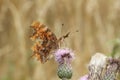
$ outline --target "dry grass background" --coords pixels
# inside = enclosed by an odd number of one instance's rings
[[[91,56],[96,52],[101,52],[106,54],[110,53],[113,46],[114,45],[108,44],[109,41],[114,39],[116,38],[120,38],[120,0],[0,0],[0,80],[59,80],[59,79],[56,74],[56,70],[57,64],[52,60],[44,64],[42,64],[34,59],[29,59],[30,55],[32,55],[32,51],[30,49],[33,43],[29,38],[29,36],[31,33],[30,27],[29,27],[32,22],[38,20],[45,24],[49,26],[50,28],[58,37],[64,34],[69,31],[72,33],[70,37],[65,40],[65,47],[68,47],[73,49],[75,53],[76,58],[72,64],[74,72],[72,79],[72,80],[76,80],[81,76],[87,73],[87,64],[89,61]],[[79,30],[79,32],[73,32],[77,30]],[[61,25],[64,24],[63,28]]]

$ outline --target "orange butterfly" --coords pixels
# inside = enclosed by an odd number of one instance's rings
[[[37,42],[35,44],[32,48],[34,54],[31,56],[36,56],[39,61],[40,59],[41,63],[45,63],[49,58],[52,53],[52,51],[54,51],[59,48],[59,45],[60,41],[68,37],[70,33],[69,31],[66,35],[65,35],[61,37],[60,37],[58,40],[56,36],[53,32],[52,33],[50,29],[43,24],[37,21],[35,23],[34,21],[31,25],[31,27],[32,27],[34,31],[31,37],[32,40]]]

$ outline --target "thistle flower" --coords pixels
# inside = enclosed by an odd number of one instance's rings
[[[90,73],[89,71],[89,77],[88,75],[89,80],[101,80],[102,76],[101,76],[104,66],[105,68],[106,62],[106,58],[108,58],[104,55],[100,53],[96,53],[93,57],[92,55],[92,58],[89,64],[89,69]]]
[[[84,76],[79,79],[81,80],[117,80],[118,75],[119,77],[120,71],[120,58],[110,58],[100,53],[96,53],[94,56],[93,55],[89,64],[89,74]]]
[[[117,73],[119,73],[120,67],[120,59],[108,58],[108,63],[106,67],[105,73],[103,77],[103,80],[116,80],[117,76]]]
[[[54,56],[55,54],[55,59],[58,64],[58,67],[57,74],[59,77],[60,78],[63,80],[70,79],[71,79],[72,75],[72,71],[71,62],[74,58],[74,53],[72,52],[73,51],[67,48],[63,48],[65,49],[59,49],[55,52]]]
[[[55,59],[57,63],[58,61],[58,64],[62,64],[67,63],[65,64],[70,64],[73,59],[74,59],[74,55],[73,51],[67,48],[63,48],[65,49],[59,49],[55,52],[54,56],[55,54]]]
[[[101,53],[96,53],[94,56],[93,55],[89,64],[90,65],[94,65],[96,67],[105,67],[106,62],[107,58],[107,56],[106,56]]]

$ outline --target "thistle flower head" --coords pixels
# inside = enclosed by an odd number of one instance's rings
[[[72,76],[73,71],[72,73],[71,61],[73,60],[74,56],[74,55],[73,51],[67,48],[63,48],[65,49],[59,49],[55,52],[54,56],[55,54],[55,58],[56,62],[58,62],[59,65],[58,66],[57,74],[59,77],[60,78],[63,80],[66,79],[70,79]]]
[[[58,62],[60,64],[65,64],[63,63],[70,64],[73,59],[74,59],[74,55],[73,51],[67,48],[62,48],[64,49],[58,49],[55,53],[55,58],[56,62]]]
[[[120,59],[112,58],[108,58],[107,61],[108,59],[108,63],[106,67],[105,73],[103,79],[104,80],[116,80],[117,77],[119,73],[120,67]]]
[[[89,64],[89,72],[90,70],[89,74],[89,78],[88,76],[89,80],[101,80],[101,77],[100,77],[102,73],[102,71],[106,64],[106,58],[108,58],[104,55],[100,53],[96,53],[93,57],[92,55],[92,58]]]
[[[97,67],[104,67],[106,63],[107,56],[106,56],[101,53],[97,53],[93,56],[92,56],[91,60],[89,64],[89,65],[93,65]]]

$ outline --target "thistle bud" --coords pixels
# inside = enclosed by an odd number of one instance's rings
[[[72,70],[71,66],[66,64],[63,64],[58,66],[57,75],[60,77],[58,78],[65,79],[71,79],[72,75]]]

